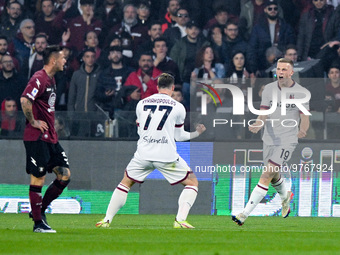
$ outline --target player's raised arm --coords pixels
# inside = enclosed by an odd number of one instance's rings
[[[202,124],[198,124],[196,127],[196,131],[192,132],[188,132],[184,130],[184,125],[183,125],[180,127],[175,129],[175,140],[178,141],[185,141],[196,138],[197,137],[201,135],[206,129],[206,127]]]
[[[301,118],[300,125],[298,134],[298,138],[304,138],[306,135],[310,124],[309,117],[308,115],[300,114],[300,120]]]

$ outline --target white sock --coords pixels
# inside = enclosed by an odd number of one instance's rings
[[[245,208],[244,209],[243,214],[248,217],[250,214],[266,195],[268,190],[268,186],[258,183],[256,187],[253,190],[250,197],[248,202]]]
[[[198,191],[198,187],[194,186],[188,186],[187,184],[183,190],[179,198],[178,203],[179,206],[178,211],[176,218],[177,221],[185,221],[188,215],[191,208],[194,203],[197,196]]]
[[[286,199],[287,195],[287,188],[285,184],[285,179],[280,175],[279,179],[273,183],[272,182],[273,189],[274,187],[276,191],[277,191],[280,196],[282,201],[285,199]]]
[[[284,180],[287,191],[291,191],[292,182],[291,179],[291,173],[287,165],[285,165],[283,169],[284,170],[281,174],[281,176]]]
[[[121,208],[125,205],[127,198],[128,193],[130,189],[130,188],[125,185],[121,183],[120,183],[114,191],[111,198],[110,202],[108,206],[104,220],[105,221],[109,220],[110,224],[111,223],[113,218],[119,210]]]

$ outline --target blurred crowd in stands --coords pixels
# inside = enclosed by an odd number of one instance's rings
[[[157,92],[157,77],[163,72],[171,73],[175,78],[176,88],[173,96],[185,105],[188,112],[197,110],[189,100],[196,80],[209,80],[212,84],[225,82],[236,85],[246,94],[248,87],[252,87],[254,100],[260,101],[261,93],[264,85],[275,78],[275,62],[282,57],[292,59],[301,75],[296,76],[302,86],[310,87],[314,103],[311,110],[340,113],[340,0],[140,0],[0,0],[0,85],[1,119],[1,135],[5,135],[18,129],[21,125],[12,118],[21,111],[20,96],[31,76],[43,67],[43,51],[49,45],[61,45],[67,60],[64,70],[55,76],[57,88],[56,111],[61,112],[68,112],[62,116],[72,116],[72,112],[97,112],[101,114],[106,111],[109,119],[120,119],[120,133],[124,137],[135,137],[134,116],[125,112],[134,112],[138,101]],[[220,94],[224,101],[223,105],[232,107],[230,91],[221,89]],[[80,132],[79,124],[62,131],[68,136]],[[90,128],[94,134],[101,133],[105,127],[91,124]],[[223,112],[218,105],[211,104],[210,111]],[[319,78],[317,82],[308,82],[304,84],[302,78]],[[65,120],[57,118],[58,126],[65,127]],[[243,138],[237,131],[232,137]]]

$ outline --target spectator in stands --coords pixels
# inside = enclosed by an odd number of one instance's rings
[[[224,29],[224,33],[225,35],[222,40],[222,44],[220,47],[216,47],[218,51],[220,58],[223,62],[225,66],[225,70],[227,71],[230,69],[230,65],[232,61],[232,53],[236,51],[241,51],[245,54],[246,54],[248,45],[242,38],[239,34],[239,31],[238,24],[235,20],[231,20],[229,21],[228,21]]]
[[[328,43],[325,46],[320,52],[318,56],[321,60],[320,61],[324,71],[327,72],[329,69],[331,65],[335,65],[340,66],[340,41],[336,40],[337,41],[332,41]]]
[[[115,101],[115,108],[120,110],[116,117],[118,121],[118,132],[120,138],[135,138],[139,135],[137,133],[136,116],[135,111],[137,105],[141,98],[141,89],[137,86],[131,85],[123,86],[116,96]]]
[[[154,54],[153,57],[153,63],[155,67],[156,67],[163,72],[172,74],[174,76],[175,80],[175,84],[181,84],[181,79],[179,70],[177,65],[171,58],[167,56],[168,51],[167,42],[165,38],[163,37],[159,37],[161,38],[156,38],[154,41],[153,50],[152,50]]]
[[[329,82],[326,85],[326,99],[327,101],[331,101],[332,103],[327,109],[327,111],[340,113],[340,66],[332,65],[329,70],[328,73]],[[338,133],[338,129],[336,132]]]
[[[189,21],[186,25],[186,31],[187,35],[176,42],[170,53],[170,57],[176,62],[179,68],[182,80],[185,82],[190,82],[191,73],[195,67],[195,63],[196,55],[199,49],[206,45],[209,45],[210,43],[199,36],[200,30],[195,21]]]
[[[340,112],[340,66],[332,65],[329,70],[328,73],[329,82],[326,84],[325,91],[325,95],[326,103],[328,103],[328,107],[326,109],[327,112],[334,112],[339,114]],[[327,125],[327,139],[338,139],[339,137],[339,129],[340,127],[338,123],[334,122],[329,118]],[[338,118],[338,116],[335,117]]]
[[[227,72],[228,83],[232,84],[237,85],[243,92],[246,97],[247,94],[247,88],[250,87],[250,73],[247,71],[246,66],[246,62],[245,64],[246,58],[244,52],[240,51],[241,50],[238,50],[234,51],[231,57],[231,61],[230,68]]]
[[[229,16],[229,10],[226,6],[222,5],[220,6],[216,6],[215,9],[214,13],[214,18],[210,19],[203,29],[203,33],[206,37],[209,34],[210,30],[213,25],[218,25],[224,28],[227,23]]]
[[[121,2],[118,0],[104,0],[103,4],[95,8],[95,14],[94,14],[96,19],[102,20],[102,32],[100,36],[100,42],[101,42],[100,46],[104,45],[106,34],[107,36],[109,32],[113,26],[119,24],[121,21],[123,15],[122,11]]]
[[[180,1],[178,0],[169,0],[168,3],[167,12],[164,17],[164,22],[162,26],[162,29],[163,33],[169,28],[173,26],[177,22],[176,18],[177,16],[177,12],[180,7]]]
[[[240,31],[243,38],[247,41],[251,38],[250,37],[253,27],[258,23],[260,19],[264,14],[264,10],[266,6],[266,1],[269,1],[267,0],[249,0],[242,4],[241,3],[240,24]],[[279,8],[278,12],[281,19],[282,17],[283,19],[283,13],[280,7],[280,6],[278,6]]]
[[[297,62],[298,56],[297,49],[295,45],[291,44],[290,44],[286,46],[284,53],[284,58],[290,59],[291,60],[295,63]]]
[[[67,126],[64,119],[60,117],[56,117],[55,119],[54,126],[56,133],[57,131],[58,139],[62,139],[69,138],[70,134],[69,128]]]
[[[20,31],[17,35],[16,38],[13,39],[13,43],[15,51],[15,56],[18,57],[19,62],[21,67],[23,64],[24,60],[29,58],[29,57],[33,52],[33,47],[35,32],[35,23],[30,19],[24,19],[20,24]]]
[[[266,64],[265,69],[269,68],[270,67],[276,63],[278,59],[280,59],[282,56],[282,52],[275,46],[273,46],[268,48],[267,47],[265,55],[266,57]],[[263,77],[266,75],[264,73],[261,75],[259,76]]]
[[[98,78],[95,93],[95,97],[97,102],[99,103],[103,110],[108,111],[111,119],[114,119],[114,105],[115,97],[118,92],[126,81],[128,76],[135,70],[123,64],[123,60],[122,49],[120,46],[111,46],[109,53],[108,58],[111,64],[106,68],[102,71]]]
[[[123,9],[123,13],[124,17],[122,22],[121,23],[116,25],[110,30],[109,37],[113,34],[119,34],[123,37],[124,33],[129,35],[131,37],[132,41],[132,51],[136,50],[140,44],[148,39],[148,28],[145,26],[138,24],[137,15],[137,10],[135,6],[131,4],[126,4]],[[123,48],[124,46],[124,40],[123,42]]]
[[[35,52],[26,59],[25,59],[23,64],[22,71],[23,75],[29,80],[33,75],[35,72],[42,69],[44,65],[43,56],[44,51],[48,45],[47,40],[47,38],[45,34],[38,34],[35,38],[34,42],[34,46]]]
[[[336,22],[333,16],[334,9],[333,6],[327,5],[326,0],[312,0],[313,6],[301,15],[299,26],[299,30],[297,43],[298,55],[299,53],[298,60],[304,61],[310,58],[317,58],[317,54],[320,52],[320,48],[326,43],[332,40],[337,35],[338,31],[336,28],[339,24],[335,24]]]
[[[212,47],[210,45],[206,45],[201,48],[197,53],[196,57],[195,66],[196,66],[191,75],[191,78],[197,79],[195,78],[211,79],[213,80],[217,78],[225,78],[225,70],[223,64],[217,62],[216,57],[214,54]]]
[[[220,26],[216,24],[211,27],[209,32],[207,38],[211,45],[217,57],[222,61],[223,61],[223,57],[221,57],[221,45],[222,47],[224,33],[223,32],[224,29]]]
[[[171,97],[177,101],[181,103],[184,101],[182,100],[184,100],[182,91],[180,87],[177,87],[175,86],[174,90]]]
[[[168,41],[169,49],[171,50],[174,44],[182,38],[186,36],[187,35],[186,30],[186,24],[190,21],[189,12],[185,9],[180,7],[177,11],[176,18],[175,16],[176,23],[171,27],[166,30],[165,29],[164,36]]]
[[[181,78],[183,82],[183,92],[185,100],[185,106],[188,107],[190,106],[190,82],[191,74],[195,67],[195,63],[196,55],[199,49],[206,45],[210,44],[208,41],[201,37],[199,37],[200,31],[199,27],[195,21],[189,21],[186,26],[187,37],[186,36],[177,41],[171,50],[170,57],[177,63],[180,73]]]
[[[3,136],[22,136],[21,129],[20,121],[17,118],[17,106],[16,102],[13,98],[9,97],[6,97],[2,102],[1,107],[0,130],[0,135]]]
[[[117,46],[122,47],[122,41],[120,35],[116,34],[113,34],[109,39],[108,37],[109,43],[106,47],[102,49],[101,54],[97,62],[100,66],[105,68],[106,67],[110,65],[110,62],[108,58],[110,50],[110,47]],[[123,57],[124,59],[124,56]]]
[[[80,10],[79,12],[78,5],[79,1],[67,0],[55,0],[54,7],[54,9],[57,14],[58,15],[61,11],[65,12],[62,14],[64,19],[70,19],[80,15]]]
[[[1,60],[2,69],[0,73],[0,102],[2,102],[5,98],[10,97],[14,99],[16,101],[17,105],[20,105],[20,100],[21,94],[23,91],[26,85],[26,81],[21,74],[17,73],[14,67],[13,61],[11,56],[9,55],[4,55]]]
[[[54,9],[53,0],[42,0],[41,3],[41,13],[40,11],[34,21],[36,25],[35,29],[37,34],[41,33],[45,33],[47,36],[48,43],[51,45],[55,45],[60,43],[63,32],[63,31],[60,27],[55,24],[54,23],[56,16]]]
[[[152,21],[149,25],[148,34],[150,39],[144,42],[137,48],[137,52],[136,55],[139,56],[139,53],[147,51],[152,51],[154,43],[154,40],[162,36],[163,33],[161,27],[161,22],[157,21]]]
[[[139,24],[147,27],[151,24],[152,20],[152,18],[150,18],[150,5],[148,1],[143,0],[139,2],[137,9],[137,19]]]
[[[1,64],[1,60],[4,55],[11,55],[12,57],[13,62],[16,70],[19,71],[20,71],[19,61],[14,57],[13,56],[8,50],[8,41],[6,36],[4,36],[0,35],[0,62]],[[0,64],[0,66],[0,71],[2,68]]]
[[[138,64],[139,64],[139,67],[137,71],[131,73],[128,77],[124,85],[125,86],[133,85],[136,86],[140,89],[141,95],[141,99],[143,99],[154,94],[158,92],[157,89],[157,79],[160,75],[162,72],[153,65],[153,61],[151,52],[143,52],[145,53],[141,53]]]
[[[64,57],[66,60],[63,71],[55,73],[55,78],[57,89],[57,94],[55,108],[56,106],[56,111],[65,111],[67,110],[68,92],[70,86],[70,82],[74,71],[78,70],[80,65],[75,55],[71,45],[68,43],[63,42],[60,45],[62,48],[64,55]]]
[[[87,31],[85,35],[85,43],[84,41],[85,47],[90,48],[94,48],[96,53],[96,60],[100,57],[101,53],[101,48],[99,48],[99,44],[98,37],[95,31]]]
[[[1,15],[0,30],[0,35],[2,35],[6,36],[8,41],[10,42],[15,38],[21,22],[23,18],[22,15],[22,5],[17,1],[12,1],[14,2],[9,2],[6,8],[7,14],[5,14]]]
[[[67,21],[66,26],[64,25],[63,20],[66,10],[72,6],[68,4],[60,13],[55,19],[55,23],[60,25],[58,26],[64,26],[65,30],[69,28],[70,34],[69,41],[72,46],[77,52],[81,52],[84,47],[84,42],[85,34],[89,31],[95,31],[98,37],[101,32],[102,22],[94,17],[94,0],[80,0],[80,8],[82,11],[82,15],[77,16]]]
[[[95,100],[95,91],[96,87],[97,79],[100,73],[100,68],[95,62],[95,50],[92,48],[85,48],[82,54],[82,60],[83,62],[79,70],[75,71],[73,74],[70,85],[67,111],[85,112],[96,111]]]
[[[296,41],[294,32],[290,25],[286,23],[283,19],[279,18],[278,11],[278,4],[277,0],[268,0],[265,5],[265,10],[264,8],[265,15],[253,28],[249,42],[247,54],[247,61],[249,61],[249,70],[253,76],[260,76],[261,72],[266,69],[267,65],[266,60],[266,56],[265,54],[267,49],[273,46],[283,50],[287,44],[294,44]]]

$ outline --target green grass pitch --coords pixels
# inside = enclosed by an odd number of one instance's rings
[[[202,216],[190,215],[188,220],[197,229],[172,229],[174,215],[117,215],[109,229],[96,229],[94,224],[104,216],[100,215],[47,215],[48,222],[58,232],[54,234],[32,233],[33,224],[26,214],[0,214],[0,254],[120,254],[206,254],[275,254],[340,254],[340,218],[311,218],[293,217],[285,219],[278,217],[249,217],[245,224],[241,227],[232,222],[229,216]]]

